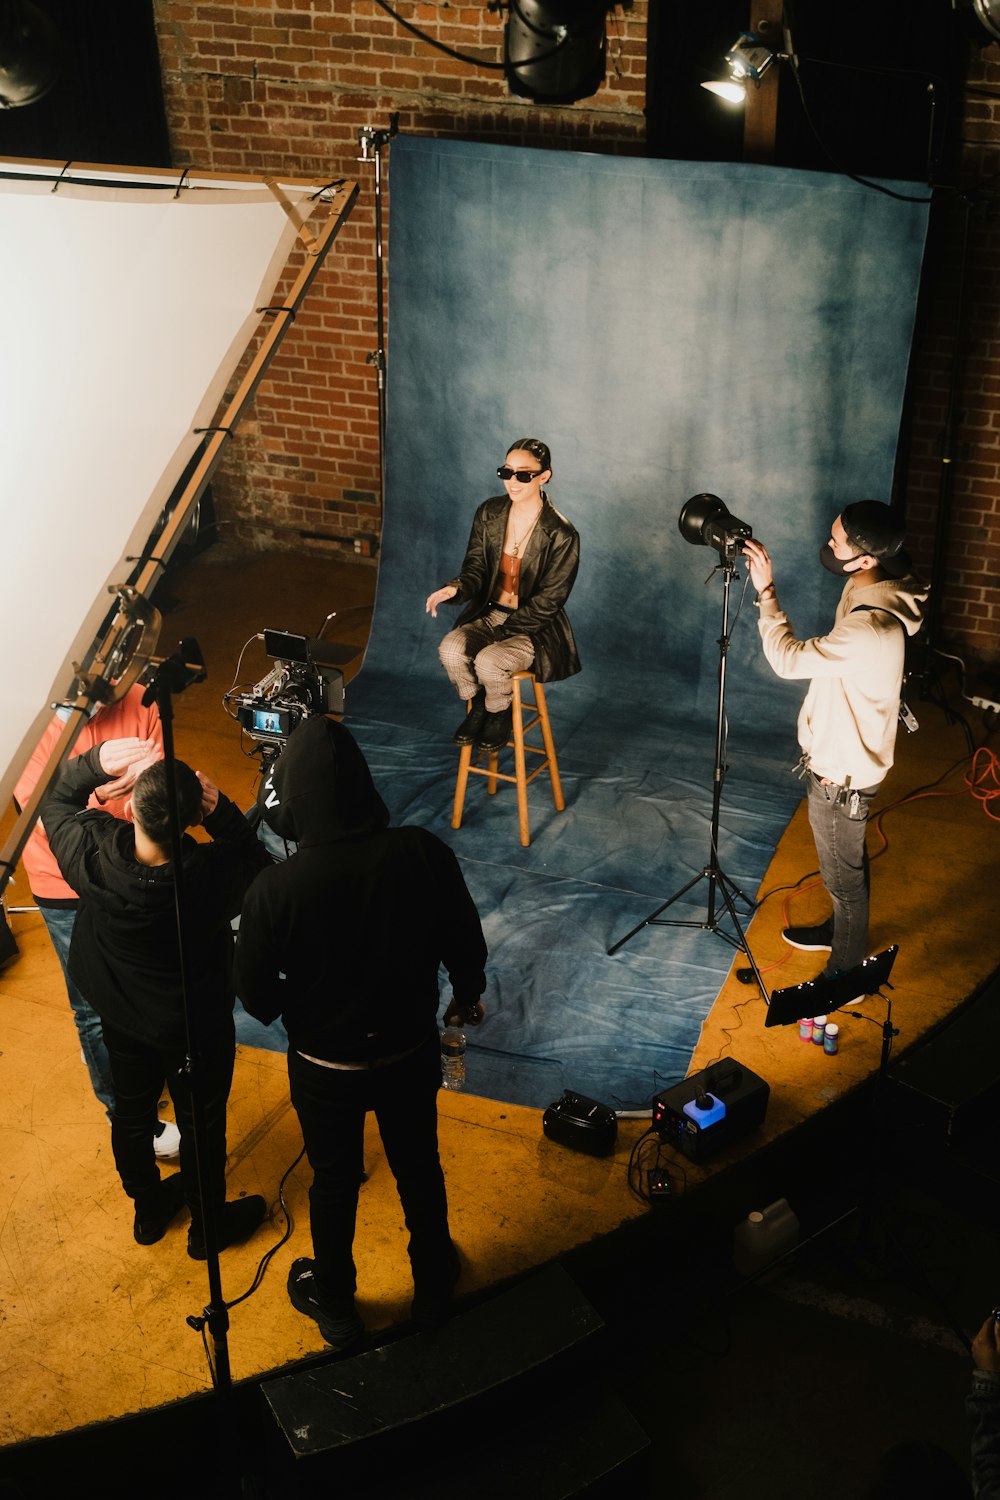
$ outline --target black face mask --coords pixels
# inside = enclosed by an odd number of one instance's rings
[[[839,559],[834,553],[831,546],[828,542],[819,552],[819,559],[823,567],[832,574],[839,576],[854,576],[858,569],[849,567],[849,564],[857,562],[859,557],[864,554],[857,554],[847,559]]]

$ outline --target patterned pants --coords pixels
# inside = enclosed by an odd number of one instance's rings
[[[450,631],[440,642],[438,657],[463,702],[472,699],[480,687],[485,688],[487,710],[495,714],[509,707],[512,697],[511,677],[514,672],[529,670],[534,660],[534,647],[528,635],[516,635],[503,639],[497,639],[497,629],[508,619],[505,611],[495,610],[474,621]]]

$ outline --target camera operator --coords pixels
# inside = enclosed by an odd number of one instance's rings
[[[49,841],[64,877],[81,898],[68,959],[68,970],[100,1015],[115,1094],[111,1142],[122,1185],[135,1204],[134,1237],[143,1246],[157,1242],[187,1200],[192,1214],[187,1253],[194,1259],[206,1259],[204,1219],[196,1169],[190,1088],[185,1069],[187,1052],[170,847],[170,804],[165,765],[153,740],[133,738],[103,742],[71,761],[44,806]],[[213,1203],[220,1250],[250,1235],[263,1220],[267,1205],[260,1195],[225,1202],[226,1108],[235,1060],[231,921],[251,880],[270,860],[239,810],[208,780],[178,760],[176,767],[177,808],[181,829],[203,822],[211,844],[183,838],[184,966],[205,1129],[202,1182]],[[152,1126],[164,1080],[169,1087],[180,1131],[180,1173],[161,1181],[153,1148]],[[86,806],[96,787],[124,800],[125,821]]]
[[[258,875],[244,901],[236,958],[236,989],[247,1011],[266,1025],[281,1016],[287,1030],[290,1089],[313,1174],[309,1204],[314,1257],[295,1259],[288,1275],[288,1293],[295,1308],[315,1320],[328,1342],[344,1350],[361,1340],[365,1328],[355,1306],[356,1276],[353,1247],[366,1111],[373,1110],[409,1228],[414,1318],[427,1325],[446,1317],[460,1265],[449,1231],[445,1185],[438,1153],[436,1096],[442,1080],[437,1025],[440,963],[448,970],[453,992],[445,1021],[479,1024],[486,952],[480,921],[454,855],[444,843],[420,827],[388,828],[389,816],[358,745],[344,725],[319,715],[298,724],[260,791],[263,816],[274,832],[298,845],[295,854]]]
[[[800,641],[778,601],[770,556],[760,540],[746,540],[742,547],[758,597],[760,634],[766,659],[780,678],[810,681],[797,723],[802,767],[808,779],[808,812],[817,850],[821,877],[832,902],[832,915],[817,926],[786,928],[782,934],[791,947],[830,954],[823,975],[830,976],[859,964],[868,954],[869,874],[865,835],[869,804],[892,764],[899,712],[906,637],[918,632],[928,591],[912,574],[901,531],[888,505],[866,499],[846,506],[833,523],[830,538],[819,554],[825,569],[846,579],[830,634]]]

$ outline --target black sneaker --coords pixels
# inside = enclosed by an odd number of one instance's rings
[[[475,743],[487,715],[485,705],[485,690],[480,688],[471,700],[465,717],[453,734],[453,741],[460,745],[470,745]]]
[[[326,1342],[338,1350],[345,1351],[358,1345],[365,1336],[365,1325],[356,1310],[353,1297],[337,1304],[325,1304],[320,1302],[315,1281],[315,1261],[308,1258],[298,1258],[293,1262],[288,1275],[287,1286],[289,1298],[296,1309],[316,1322]]]
[[[830,951],[832,947],[833,922],[831,917],[817,926],[793,926],[783,929],[782,936],[786,943],[796,949],[804,951]]]
[[[151,1202],[136,1206],[133,1229],[136,1242],[142,1245],[151,1245],[162,1239],[169,1225],[185,1206],[186,1201],[180,1172],[174,1174],[160,1181]]]
[[[218,1222],[218,1249],[220,1253],[231,1245],[243,1241],[255,1232],[266,1216],[267,1207],[265,1199],[258,1194],[224,1203]],[[193,1224],[188,1235],[187,1253],[192,1258],[200,1261],[208,1258],[203,1229],[196,1231]]]
[[[496,713],[486,712],[481,730],[477,736],[476,742],[479,748],[489,751],[499,750],[507,744],[512,734],[512,707],[508,707]]]

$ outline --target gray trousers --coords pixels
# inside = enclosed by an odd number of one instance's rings
[[[808,792],[808,815],[818,854],[820,873],[833,905],[833,926],[832,949],[824,973],[828,975],[854,967],[868,955],[869,897],[869,872],[866,838],[868,808],[878,786],[852,791],[838,801],[842,789],[835,785],[825,785],[810,772]]]
[[[462,701],[473,699],[480,687],[485,689],[485,706],[489,712],[498,713],[510,706],[512,696],[511,677],[513,673],[530,669],[534,659],[534,647],[529,637],[523,634],[497,640],[496,630],[508,619],[505,611],[496,610],[451,631],[439,642],[439,659]]]

